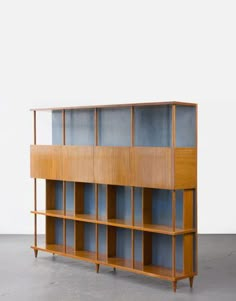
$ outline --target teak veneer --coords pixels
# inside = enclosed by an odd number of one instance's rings
[[[95,269],[98,274],[100,264],[128,271],[171,281],[174,292],[180,279],[189,278],[190,287],[193,287],[193,279],[197,274],[197,104],[181,102],[162,102],[160,103],[148,103],[38,109],[33,109],[34,138],[30,150],[30,174],[34,181],[34,208],[31,212],[34,216],[34,243],[32,247],[36,256],[41,251],[87,261],[95,264]],[[37,144],[37,111],[52,111],[52,145]],[[38,209],[37,190],[38,179],[45,179],[45,208]],[[45,218],[46,226],[45,244],[41,245],[37,241],[37,218]]]

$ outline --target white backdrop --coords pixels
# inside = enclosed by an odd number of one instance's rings
[[[33,207],[33,182],[29,177],[29,146],[32,141],[32,114],[28,111],[32,107],[59,106],[173,100],[199,102],[199,171],[198,175],[199,191],[199,233],[236,233],[236,221],[235,217],[236,201],[234,192],[236,159],[235,139],[236,55],[235,30],[236,26],[235,9],[235,1],[180,1],[137,0],[63,1],[42,0],[38,1],[20,1],[2,0],[0,4],[0,167],[0,233],[33,233],[33,219],[29,212]],[[46,119],[39,133],[49,136]],[[41,202],[43,197],[40,185],[39,191]],[[42,221],[39,225],[39,232],[43,231]]]

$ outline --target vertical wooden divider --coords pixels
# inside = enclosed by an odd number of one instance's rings
[[[152,224],[152,189],[148,188],[143,188],[142,191],[142,226],[144,227],[145,224]]]
[[[99,184],[95,183],[95,214],[96,222],[95,229],[95,233],[96,255],[96,260],[100,259],[99,258],[99,236],[98,238],[99,233],[97,232],[99,232],[97,220],[98,220],[98,185]],[[95,108],[94,111],[94,146],[95,148],[98,144],[98,123],[97,108]],[[100,265],[96,264],[96,272],[99,272],[99,266]]]
[[[172,235],[172,276],[175,277],[176,275],[176,236],[174,235]],[[175,232],[176,224],[176,193],[174,189],[172,192],[172,231]]]
[[[76,255],[77,247],[77,222],[78,221],[74,220],[74,252]],[[77,184],[75,181],[74,186],[73,196],[74,202],[74,216],[76,215],[77,207],[77,198],[76,200],[77,195],[76,192],[77,188]]]
[[[194,227],[193,223],[194,217],[194,190],[184,190],[183,197],[183,228],[185,229],[189,229]]]
[[[62,145],[65,145],[65,139],[66,141],[65,132],[65,110],[62,110]],[[66,214],[66,183],[67,182],[63,181],[63,207],[64,217]],[[63,218],[63,239],[64,251],[66,254],[66,220],[67,219]]]
[[[175,166],[174,162],[175,158],[176,136],[176,106],[172,104],[172,127],[171,125],[172,131],[171,143],[172,161],[172,176],[171,174],[172,182],[172,210],[172,231],[175,232],[176,222],[176,198],[175,183]],[[176,274],[176,236],[172,234],[172,277],[175,278]],[[176,290],[176,283],[174,280],[173,285],[173,289]]]
[[[132,268],[134,268],[135,264],[135,248],[134,244],[135,240],[135,233],[133,228],[131,231],[131,252]],[[131,187],[131,221],[133,227],[134,225],[134,187]]]
[[[34,178],[34,210],[36,213],[37,209],[37,180],[38,179]],[[35,146],[37,142],[36,129],[36,111],[33,111],[33,118],[34,130],[33,139],[33,143]],[[34,214],[34,246],[37,247],[37,214]],[[37,256],[38,250],[34,250],[35,256],[36,258]]]
[[[196,175],[196,187],[194,193],[194,199],[195,207],[194,205],[195,213],[194,211],[195,217],[195,224],[194,226],[196,230],[195,239],[195,272],[199,273],[198,272],[198,233],[198,210],[197,212],[198,204],[198,194],[197,189],[198,185],[197,174]],[[196,105],[196,142],[196,151],[197,155],[196,162],[196,166],[198,166],[198,105]],[[197,167],[196,169],[196,174],[197,172]]]
[[[134,129],[135,131],[134,124],[134,108],[132,105],[130,108],[130,127],[131,131],[130,135],[131,141],[130,140],[131,149],[134,145]],[[135,244],[134,246],[135,238],[135,233],[133,228],[131,231],[131,258],[132,264],[131,262],[131,267],[134,268],[135,264]],[[134,225],[134,188],[132,185],[131,190],[131,223],[133,227]]]

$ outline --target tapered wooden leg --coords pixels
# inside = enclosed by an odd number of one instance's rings
[[[96,265],[96,273],[99,273],[99,266],[101,265],[97,264]]]
[[[36,249],[34,249],[34,254],[36,259],[38,255],[38,250]]]
[[[193,278],[195,277],[189,277],[189,280],[190,288],[194,287],[193,286]]]
[[[177,285],[177,281],[173,281],[172,284],[173,291],[176,292]]]
[[[113,271],[116,272],[116,268],[114,266]]]

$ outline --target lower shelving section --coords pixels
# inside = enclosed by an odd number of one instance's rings
[[[45,210],[32,210],[36,222],[39,217],[46,220],[45,240],[42,244],[37,242],[37,235],[35,231],[35,242],[33,247],[36,257],[39,250],[90,262],[96,264],[96,270],[98,273],[100,264],[136,273],[172,281],[174,291],[176,287],[176,281],[188,277],[192,286],[192,279],[197,273],[197,244],[196,201],[194,189],[173,191],[147,188],[119,186],[88,183],[66,182],[50,180],[46,180],[46,203]]]
[[[176,281],[185,278],[193,277],[196,273],[195,233],[179,235],[175,236],[123,228],[107,225],[71,220],[49,216],[46,216],[46,233],[44,245],[32,246],[33,249],[87,261],[97,264],[103,264],[114,268],[118,268],[137,273],[151,276],[172,281]]]

